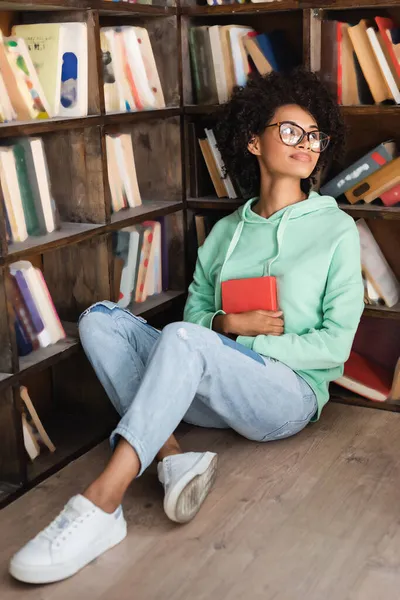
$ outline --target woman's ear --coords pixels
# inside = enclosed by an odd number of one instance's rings
[[[260,149],[260,141],[259,136],[255,135],[249,142],[247,147],[250,153],[254,155],[258,156],[261,154]]]

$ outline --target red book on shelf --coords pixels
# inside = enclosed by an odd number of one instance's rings
[[[352,351],[348,360],[344,366],[344,375],[335,381],[337,384],[368,399],[381,402],[386,401],[390,394],[392,383],[392,376],[388,370],[353,351]]]
[[[274,311],[278,310],[276,277],[270,276],[265,277],[231,280],[222,282],[222,308],[225,313],[239,313],[257,310],[267,310]]]
[[[397,184],[394,186],[389,190],[381,194],[380,197],[382,201],[385,206],[394,206],[399,203],[400,203],[400,184]]]

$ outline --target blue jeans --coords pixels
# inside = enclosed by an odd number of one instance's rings
[[[316,398],[308,384],[288,367],[277,361],[263,357],[212,331],[200,326],[184,322],[169,324],[161,333],[140,318],[108,301],[104,301],[89,308],[81,316],[79,326],[81,341],[86,354],[111,401],[122,418],[111,436],[112,447],[120,436],[127,440],[136,451],[141,463],[141,473],[149,466],[160,449],[182,420],[201,427],[231,428],[249,440],[270,441],[295,435],[306,426],[317,410]]]

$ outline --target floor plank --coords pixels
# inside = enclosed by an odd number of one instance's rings
[[[249,442],[228,431],[185,429],[181,434],[183,447],[196,450],[211,449],[220,453],[219,475],[215,488],[196,519],[184,527],[176,526],[167,520],[161,507],[162,495],[153,467],[132,486],[126,497],[125,512],[129,525],[128,539],[69,580],[49,586],[31,587],[13,582],[6,572],[10,555],[55,515],[69,497],[86,486],[105,464],[109,453],[107,444],[102,444],[0,512],[0,595],[1,599],[69,600],[77,595],[95,600],[124,599],[157,600],[208,600],[212,598],[220,600],[322,600],[371,600],[376,597],[398,600],[400,584],[400,525],[398,501],[400,487],[399,414],[334,404],[326,408],[321,420],[294,438],[264,445]]]

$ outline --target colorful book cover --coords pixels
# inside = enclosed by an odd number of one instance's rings
[[[15,37],[24,39],[46,98],[50,104],[52,113],[57,116],[60,102],[61,74],[61,64],[59,55],[60,35],[61,24],[57,23],[39,23],[37,24],[18,25],[12,28],[12,32]]]
[[[24,40],[20,38],[11,38],[4,38],[4,42],[8,58],[16,76],[28,91],[31,99],[31,105],[30,109],[31,115],[35,118],[46,119],[52,114],[44,94]]]

